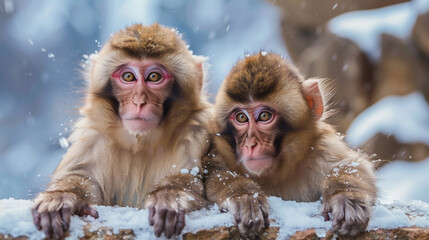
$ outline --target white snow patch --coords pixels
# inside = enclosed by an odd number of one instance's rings
[[[326,231],[331,229],[332,221],[324,221],[323,217],[320,213],[321,205],[320,201],[307,203],[303,202],[285,201],[277,197],[270,197],[269,200],[271,211],[270,217],[277,222],[271,225],[280,227],[278,239],[284,239],[298,231],[310,228],[315,228],[318,236],[326,235]],[[99,218],[95,219],[91,217],[72,217],[71,226],[71,239],[75,239],[83,235],[82,227],[88,222],[91,224],[91,230],[95,230],[102,226],[112,228],[114,233],[118,233],[120,229],[132,229],[136,236],[136,239],[156,239],[153,233],[153,228],[148,224],[148,210],[126,207],[94,206],[99,214]],[[408,227],[414,225],[418,227],[429,227],[429,204],[419,201],[412,201],[410,202],[395,202],[391,204],[378,204],[375,208],[368,229],[387,228]],[[33,202],[29,200],[16,200],[11,198],[0,200],[0,234],[9,234],[15,237],[26,235],[33,239],[42,239],[45,235],[41,232],[36,230],[32,220],[31,209]],[[211,208],[193,212],[186,215],[186,226],[183,233],[190,232],[194,233],[203,229],[209,229],[222,226],[233,226],[233,216],[229,213],[221,213],[217,205],[211,206]]]
[[[60,143],[61,148],[66,149],[69,147],[69,144],[66,138],[62,137],[59,139],[59,145]]]
[[[44,239],[45,235],[43,232],[37,231],[32,219],[31,210],[32,205],[33,207],[33,202],[29,200],[16,200],[12,198],[0,200],[0,233],[4,234],[8,234],[14,237],[23,236],[28,236],[30,240],[37,239]],[[85,223],[82,219],[74,215],[71,220],[70,233],[69,239],[76,239],[84,235],[83,231],[83,227]]]
[[[192,168],[190,172],[190,174],[194,175],[192,176],[197,176],[199,172],[199,170],[198,166],[196,166]]]
[[[425,0],[419,0],[390,6],[371,10],[365,10],[346,13],[332,19],[328,24],[329,29],[334,33],[338,35],[349,39],[356,42],[368,55],[374,59],[377,59],[380,55],[380,41],[379,39],[382,33],[386,33],[391,34],[403,39],[406,39],[409,35],[421,8],[428,8],[429,4],[422,2]]]
[[[429,144],[429,106],[421,93],[415,92],[405,96],[389,96],[379,101],[357,116],[347,131],[346,142],[353,147],[359,147],[371,138],[377,133],[382,133],[386,135],[393,135],[401,142],[420,142]]]
[[[418,162],[400,161],[394,161],[387,164],[377,171],[377,186],[379,190],[380,203],[391,203],[397,200],[405,202],[418,199],[425,202],[429,202],[429,196],[425,189],[429,189],[428,173],[429,171],[429,157],[426,160]]]
[[[271,210],[270,208],[271,213],[270,217],[276,220],[276,225],[274,226],[279,226],[280,228],[278,239],[284,239],[298,231],[304,230],[310,228],[326,229],[330,229],[332,222],[325,222],[323,216],[319,212],[320,206],[320,202],[301,203],[293,201],[284,201],[280,198],[276,197],[270,197],[269,199]]]

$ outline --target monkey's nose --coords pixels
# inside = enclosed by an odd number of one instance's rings
[[[133,101],[132,99],[133,105],[134,103],[137,108],[137,111],[140,112],[143,107],[146,103],[147,101],[145,100],[147,100],[145,95],[141,95],[139,96],[134,96]]]
[[[257,143],[256,139],[252,137],[253,138],[246,138],[245,143],[244,145],[251,150],[252,149],[257,145]]]

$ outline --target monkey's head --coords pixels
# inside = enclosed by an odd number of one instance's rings
[[[130,133],[144,135],[156,128],[166,128],[166,118],[179,124],[191,112],[199,107],[203,97],[201,93],[203,78],[203,64],[204,58],[195,56],[191,54],[186,44],[176,30],[155,24],[148,26],[136,24],[114,34],[105,46],[101,49],[100,53],[91,59],[91,66],[88,72],[89,86],[89,92],[84,114],[96,120],[101,125],[111,129],[125,128]]]
[[[279,56],[274,54],[259,53],[239,61],[233,68],[222,84],[216,99],[216,109],[215,109],[217,129],[220,135],[215,138],[216,143],[220,149],[228,149],[230,153],[226,158],[235,159],[244,170],[251,174],[259,176],[272,173],[272,170],[284,167],[293,166],[295,162],[301,160],[302,148],[310,148],[309,144],[314,136],[312,132],[315,123],[323,114],[323,102],[318,86],[318,80],[304,80],[295,69]]]

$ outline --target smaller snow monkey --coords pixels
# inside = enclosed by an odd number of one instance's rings
[[[303,79],[296,69],[277,55],[263,52],[238,61],[223,83],[216,98],[215,113],[212,128],[215,145],[209,156],[204,159],[203,164],[206,172],[205,181],[208,200],[215,202],[221,207],[233,213],[235,222],[243,235],[253,236],[259,234],[262,228],[269,226],[269,208],[266,195],[278,196],[285,200],[306,201],[315,201],[323,197],[322,213],[326,220],[330,219],[330,212],[333,222],[333,228],[341,234],[353,236],[365,230],[369,220],[376,195],[374,168],[367,158],[347,147],[331,125],[324,122],[324,96],[321,92],[321,81],[316,79]]]
[[[155,235],[168,237],[180,234],[185,225],[185,213],[206,206],[203,184],[199,170],[201,166],[201,160],[208,147],[208,134],[206,121],[209,119],[208,104],[202,91],[203,77],[203,58],[192,55],[178,33],[173,29],[154,24],[149,26],[134,25],[115,33],[99,53],[91,59],[91,65],[88,69],[86,78],[88,82],[85,104],[81,111],[83,118],[78,121],[70,139],[73,143],[53,174],[52,179],[46,191],[37,196],[32,212],[34,222],[37,228],[44,231],[47,237],[62,238],[69,229],[71,214],[97,216],[98,212],[90,204],[129,206],[149,209],[149,223],[154,226]]]

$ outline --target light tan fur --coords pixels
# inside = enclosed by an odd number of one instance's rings
[[[319,89],[307,89],[309,85],[295,68],[275,54],[256,54],[238,62],[227,77],[220,89],[216,100],[214,120],[212,126],[212,130],[215,144],[209,156],[205,158],[204,164],[208,171],[206,183],[207,191],[207,198],[223,206],[226,199],[240,195],[248,195],[261,191],[265,194],[280,197],[285,200],[306,201],[315,201],[323,197],[323,215],[328,218],[328,212],[332,212],[334,228],[342,234],[355,235],[364,230],[368,222],[376,196],[375,177],[373,167],[365,155],[355,152],[343,143],[342,138],[331,125],[324,122],[326,114],[313,108],[319,104],[327,105],[320,99],[327,99],[323,96],[318,98],[307,94],[321,94]],[[286,132],[282,135],[279,145],[280,152],[275,158],[271,167],[259,174],[249,172],[238,159],[237,153],[230,135],[234,133],[228,127],[228,118],[233,110],[239,106],[244,106],[254,101],[261,102],[275,109],[292,130]],[[219,175],[225,178],[230,170],[236,177],[228,180],[226,186],[214,176]],[[305,99],[311,96],[311,102],[315,101],[311,108]],[[311,78],[311,83],[319,80]]]

